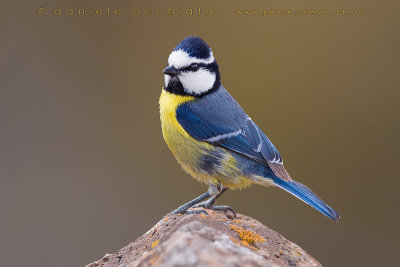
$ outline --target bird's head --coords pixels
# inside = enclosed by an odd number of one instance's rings
[[[215,60],[211,49],[204,40],[198,37],[191,36],[184,39],[176,46],[169,56],[167,66],[163,71],[165,82],[164,86],[165,90],[175,94],[183,95],[202,96],[216,90],[220,87],[220,76],[218,66]]]

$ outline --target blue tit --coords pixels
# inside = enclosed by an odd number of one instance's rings
[[[282,158],[278,151],[269,139],[221,84],[219,68],[212,51],[205,41],[198,37],[187,37],[176,46],[169,56],[167,67],[163,70],[165,82],[159,101],[161,123],[163,136],[167,145],[177,160],[186,172],[196,179],[210,186],[207,192],[176,209],[174,213],[184,214],[192,207],[203,207],[207,209],[229,211],[236,215],[231,207],[214,205],[216,199],[228,189],[241,189],[253,184],[277,186],[290,193],[314,208],[329,218],[337,222],[339,215],[306,186],[293,180],[284,167]]]

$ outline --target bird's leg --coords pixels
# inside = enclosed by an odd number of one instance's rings
[[[201,195],[185,204],[179,207],[175,210],[170,213],[177,214],[185,214],[189,213],[187,210],[198,203],[210,197],[210,193],[208,190],[207,192]],[[206,211],[202,210],[203,211],[195,212],[194,213],[204,213],[208,215],[208,214]],[[192,213],[193,213],[193,212],[189,212]]]
[[[218,198],[229,188],[224,188],[220,185],[216,188],[220,190],[219,191],[218,193],[207,200],[200,203],[194,205],[193,207],[202,207],[206,209],[210,209],[210,210],[227,212],[230,211],[234,216],[235,219],[236,217],[236,213],[231,207],[227,206],[218,206],[214,205],[217,198]]]
[[[209,209],[214,206],[215,202],[215,200],[221,196],[228,188],[223,188],[223,189],[218,192],[218,193],[207,200],[197,204],[192,207],[203,207]]]

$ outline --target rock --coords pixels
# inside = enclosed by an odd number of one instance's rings
[[[131,267],[164,266],[168,267],[177,266],[226,266],[230,267],[265,266],[320,266],[322,265],[300,247],[286,239],[278,233],[265,226],[256,220],[246,216],[238,214],[237,218],[233,219],[224,213],[207,210],[209,216],[202,214],[176,215],[167,215],[146,233],[130,244],[113,254],[107,254],[101,259],[86,266],[87,267],[107,267],[116,266]]]

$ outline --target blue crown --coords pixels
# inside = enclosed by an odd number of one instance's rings
[[[190,36],[188,37],[187,37],[183,40],[175,47],[173,51],[180,50],[180,49],[186,52],[192,57],[194,57],[202,59],[208,59],[210,55],[211,51],[210,47],[208,45],[204,40],[199,37],[194,36]]]

